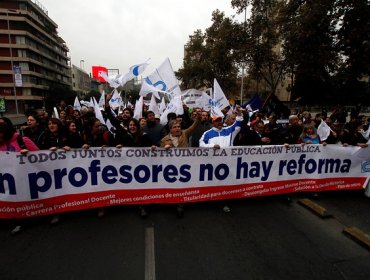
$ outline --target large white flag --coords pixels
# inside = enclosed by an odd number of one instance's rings
[[[167,94],[169,94],[168,93],[159,89],[148,83],[146,79],[142,79],[142,83],[141,88],[139,94],[139,95],[144,97],[150,93],[152,93],[157,99],[161,99],[160,98],[158,93],[161,92]]]
[[[158,89],[162,92],[164,92],[173,93],[174,95],[178,94],[181,95],[181,91],[176,78],[169,59],[167,57],[162,64],[151,74],[146,78],[145,79],[148,84]]]
[[[331,129],[327,124],[327,123],[322,120],[321,121],[321,122],[317,129],[317,133],[320,138],[321,141],[324,141],[329,137]]]

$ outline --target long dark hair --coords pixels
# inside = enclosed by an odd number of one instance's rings
[[[1,121],[0,122],[0,132],[4,133],[3,134],[4,141],[8,142],[9,141],[11,140],[13,136],[16,131],[10,119],[6,117],[1,117],[0,120],[3,120]]]

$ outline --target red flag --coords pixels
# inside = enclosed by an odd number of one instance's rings
[[[101,82],[105,83],[106,82],[104,78],[101,77],[100,73],[103,72],[107,74],[107,72],[108,72],[106,67],[100,66],[92,66],[92,77],[100,81]]]

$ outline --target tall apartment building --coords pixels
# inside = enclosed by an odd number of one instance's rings
[[[70,59],[68,56],[69,49],[64,41],[58,34],[57,30],[58,26],[53,20],[48,17],[48,13],[37,1],[25,0],[0,0],[0,97],[5,100],[6,114],[21,114],[29,109],[42,107],[44,98],[49,94],[49,86],[53,84],[61,84],[72,88],[72,77],[70,63]]]

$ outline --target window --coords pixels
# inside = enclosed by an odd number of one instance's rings
[[[19,65],[20,66],[22,70],[29,70],[29,64],[25,62],[20,62]]]
[[[25,37],[23,36],[16,36],[16,43],[19,44],[25,44]]]

